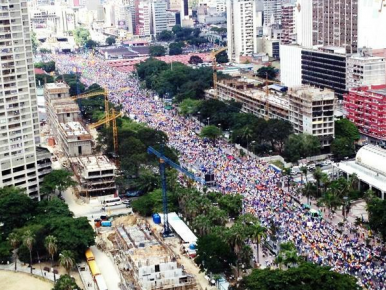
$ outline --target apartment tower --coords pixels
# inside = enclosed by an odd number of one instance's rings
[[[39,176],[36,146],[39,142],[39,132],[38,111],[34,71],[30,26],[26,0],[1,0],[0,33],[1,62],[0,76],[1,80],[0,89],[1,98],[0,103],[0,187],[7,186],[16,186],[25,189],[27,194],[32,198],[40,199],[39,190]]]
[[[313,45],[319,45],[341,47],[345,48],[347,53],[356,53],[358,45],[358,0],[313,0],[313,11],[312,15],[313,19]]]
[[[256,52],[257,47],[256,42],[257,41],[256,34],[256,9],[255,0],[227,0],[227,23],[228,45],[228,56],[230,61],[239,62],[240,56],[249,56]]]

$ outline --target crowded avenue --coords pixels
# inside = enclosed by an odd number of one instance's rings
[[[296,192],[286,192],[281,188],[282,180],[281,174],[271,169],[268,164],[253,157],[241,157],[238,150],[224,139],[216,141],[216,146],[200,138],[197,133],[200,129],[200,125],[196,120],[183,117],[177,114],[176,110],[165,110],[162,102],[154,99],[153,95],[149,92],[140,88],[139,81],[132,75],[116,71],[105,62],[90,55],[53,55],[52,57],[61,73],[70,73],[76,70],[82,73],[82,82],[88,85],[97,83],[109,91],[109,98],[112,103],[121,104],[126,115],[153,128],[164,131],[169,137],[168,145],[179,151],[180,163],[198,174],[209,172],[214,174],[217,185],[217,190],[225,194],[238,193],[244,195],[244,212],[250,212],[257,216],[266,228],[273,224],[279,229],[280,241],[292,241],[296,246],[300,254],[306,256],[308,260],[321,265],[330,265],[335,272],[346,273],[356,276],[360,284],[366,288],[379,290],[386,289],[386,257],[381,255],[381,250],[384,245],[376,238],[371,239],[370,246],[366,246],[367,232],[356,229],[355,225],[345,221],[344,229],[338,232],[338,226],[324,219],[316,219],[311,217],[299,204],[294,202],[290,195]],[[122,88],[128,88],[124,91],[118,91]]]

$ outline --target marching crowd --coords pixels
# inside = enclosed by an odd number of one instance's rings
[[[244,210],[257,216],[263,225],[268,228],[274,226],[279,230],[280,239],[284,241],[292,241],[296,246],[300,254],[304,255],[308,260],[321,265],[329,265],[336,271],[353,275],[357,277],[360,284],[368,289],[386,290],[386,257],[381,253],[385,246],[378,240],[373,240],[370,246],[366,245],[367,233],[347,222],[342,229],[328,221],[309,215],[309,212],[294,202],[290,192],[283,191],[281,185],[283,179],[280,173],[271,168],[267,163],[253,157],[239,155],[238,151],[234,146],[223,139],[217,140],[216,145],[204,140],[197,135],[201,125],[195,120],[183,117],[177,114],[175,110],[165,110],[164,104],[154,98],[151,92],[141,88],[138,79],[133,76],[115,71],[104,62],[89,55],[64,55],[52,56],[56,62],[57,68],[63,73],[70,73],[76,70],[82,73],[82,82],[89,85],[95,82],[108,89],[110,101],[116,104],[121,104],[125,113],[133,119],[144,123],[153,128],[164,131],[168,136],[169,140],[168,145],[178,150],[180,163],[187,167],[197,175],[202,176],[206,173],[213,173],[219,191],[225,193],[241,193],[244,197]]]

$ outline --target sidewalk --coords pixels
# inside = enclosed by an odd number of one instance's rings
[[[33,269],[32,273],[33,275],[42,277],[51,281],[54,281],[54,275],[52,272],[48,272],[44,270],[45,269],[39,267],[39,264],[35,264],[34,266],[33,264]],[[18,261],[17,266],[17,270],[16,272],[21,272],[30,274],[31,272],[29,267],[22,262]],[[15,272],[14,269],[15,267],[14,263],[9,263],[11,264],[4,265],[0,265],[0,270],[5,270]],[[60,279],[60,274],[55,274],[56,280]]]

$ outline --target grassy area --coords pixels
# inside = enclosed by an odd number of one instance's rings
[[[281,161],[277,160],[273,161],[271,163],[276,166],[283,170],[284,169],[284,165]]]

